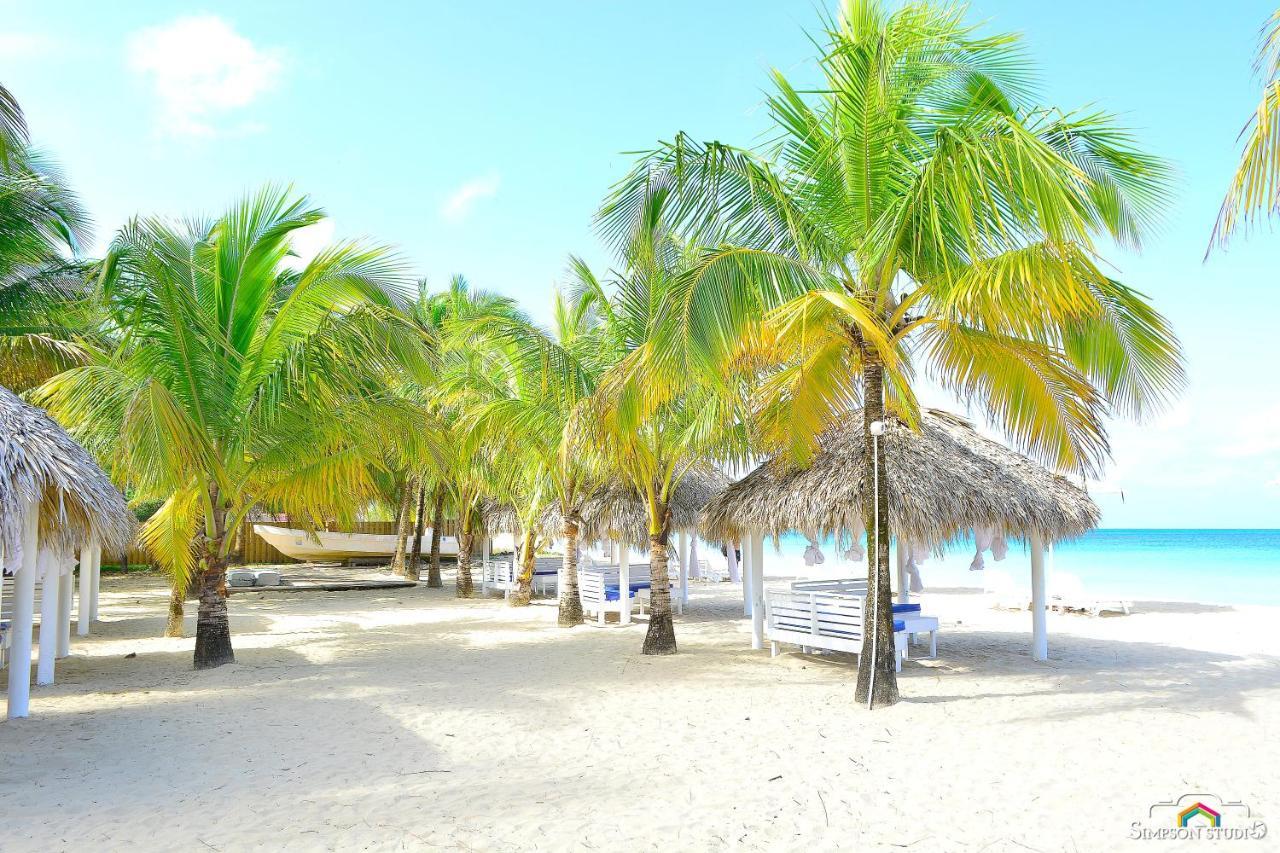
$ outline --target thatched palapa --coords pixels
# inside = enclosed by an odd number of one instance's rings
[[[1079,536],[1098,525],[1100,510],[1084,490],[996,441],[981,436],[968,420],[947,412],[932,409],[922,413],[918,433],[892,417],[886,419],[884,476],[887,482],[889,525],[894,534],[938,546],[973,528],[989,528],[1012,536],[1039,534],[1050,542]],[[860,528],[864,490],[872,472],[865,446],[862,411],[849,412],[840,427],[829,430],[820,440],[820,450],[805,468],[782,458],[771,459],[712,499],[707,505],[700,527],[709,538],[735,539],[750,531],[779,536],[791,531],[818,536]]]
[[[41,502],[39,536],[40,546],[68,551],[94,539],[107,551],[123,550],[132,541],[135,523],[123,497],[86,450],[43,410],[26,403],[6,388],[0,386],[0,540],[7,566],[21,563],[21,527],[25,509],[33,498]]]

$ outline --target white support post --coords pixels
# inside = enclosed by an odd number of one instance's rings
[[[39,629],[39,651],[36,680],[37,685],[50,685],[54,683],[59,613],[59,595],[60,581],[58,571],[60,559],[58,555],[42,548],[39,558],[41,573],[41,619]]]
[[[12,637],[8,667],[7,717],[11,719],[28,717],[29,703],[35,594],[35,584],[38,538],[39,504],[34,502],[27,509],[23,525],[22,561],[20,565],[15,566],[14,609],[11,625]]]
[[[742,579],[737,557],[738,543],[736,541],[726,543],[726,552],[729,581],[732,583],[740,583]]]
[[[744,615],[750,617],[752,613],[752,604],[751,585],[753,573],[751,569],[753,549],[754,534],[749,533],[743,536],[742,543],[743,563],[742,568],[744,604]]]
[[[763,564],[764,535],[758,533],[752,537],[750,568],[751,572],[752,622],[752,649],[760,649],[764,648],[764,618],[765,614],[764,599]]]
[[[689,554],[689,537],[687,531],[681,530],[678,534],[678,541],[677,545],[679,565],[679,588],[678,592],[682,611],[688,600]]]
[[[1031,552],[1032,617],[1033,627],[1032,658],[1040,662],[1048,658],[1045,567],[1045,547],[1042,536],[1033,533],[1030,538]]]
[[[897,602],[901,604],[909,603],[909,586],[906,566],[907,558],[903,540],[899,537],[895,542],[895,546],[897,577]]]
[[[482,539],[482,595],[487,595],[488,587],[488,580],[490,576],[489,566],[490,562],[491,542],[491,538],[486,534]]]
[[[92,595],[91,586],[92,581],[91,560],[91,555],[93,547],[91,543],[87,543],[81,547],[79,555],[79,590],[77,608],[77,632],[79,636],[88,636],[90,632],[90,603]]]
[[[59,604],[57,642],[57,658],[65,658],[70,655],[70,635],[73,585],[71,572],[74,564],[71,558],[65,558],[61,566],[62,570],[58,576],[58,600]]]
[[[620,624],[627,625],[631,622],[630,573],[630,551],[629,544],[624,542],[618,542],[619,556],[619,598]],[[650,590],[651,597],[654,590]]]
[[[90,552],[91,584],[90,609],[90,621],[99,621],[99,600],[101,565],[102,548],[95,542]]]

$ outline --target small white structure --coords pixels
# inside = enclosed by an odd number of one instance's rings
[[[0,564],[13,573],[13,614],[0,614],[9,624],[7,717],[28,716],[37,583],[41,591],[37,685],[53,684],[57,659],[70,654],[71,578],[76,553],[80,558],[79,634],[86,634],[97,610],[97,583],[102,546],[123,550],[132,540],[134,522],[121,495],[85,450],[42,410],[27,404],[6,389],[0,387]]]

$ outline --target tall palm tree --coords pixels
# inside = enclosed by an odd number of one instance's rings
[[[980,36],[963,21],[964,9],[915,2],[890,13],[876,0],[848,0],[838,19],[826,20],[817,87],[799,88],[777,71],[768,104],[777,133],[759,152],[679,136],[648,153],[616,188],[599,213],[603,234],[620,246],[632,241],[660,205],[674,227],[692,239],[714,245],[680,278],[670,311],[690,364],[710,370],[750,357],[766,368],[752,405],[762,448],[808,455],[822,431],[861,401],[868,456],[886,465],[871,428],[891,410],[913,423],[917,412],[911,383],[917,367],[988,414],[1018,445],[1059,469],[1092,473],[1107,455],[1103,414],[1139,415],[1164,401],[1183,381],[1179,349],[1167,324],[1143,296],[1103,273],[1094,242],[1099,235],[1137,247],[1166,197],[1166,169],[1102,112],[1072,114],[1036,107],[1028,102],[1030,68],[1014,36]],[[867,632],[856,697],[885,706],[898,698],[892,653],[887,527],[869,543],[869,582],[877,592],[876,632]],[[885,514],[884,494],[869,490],[865,515]]]
[[[194,661],[196,668],[214,667],[234,660],[226,606],[225,572],[237,525],[256,507],[282,510],[317,524],[328,518],[348,519],[379,491],[373,472],[385,454],[385,433],[412,435],[418,412],[393,395],[376,391],[393,371],[429,372],[422,337],[397,311],[407,279],[399,261],[384,248],[349,242],[328,246],[298,271],[285,266],[294,232],[323,218],[322,212],[289,190],[267,186],[212,221],[136,219],[117,233],[102,267],[100,283],[118,347],[49,380],[37,393],[42,403],[113,467],[117,479],[145,498],[166,499],[143,531],[143,541],[181,580],[193,572],[198,579],[199,603]]]
[[[1232,234],[1239,228],[1248,229],[1258,216],[1270,216],[1280,210],[1280,9],[1271,15],[1262,29],[1254,67],[1263,84],[1263,91],[1257,107],[1239,134],[1244,141],[1241,158],[1225,197],[1212,235],[1210,250],[1214,243],[1224,247]]]

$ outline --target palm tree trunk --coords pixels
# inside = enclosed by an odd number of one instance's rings
[[[565,545],[565,551],[559,581],[558,625],[562,627],[572,627],[583,623],[583,612],[578,583],[578,549],[580,528],[576,521],[566,513],[562,529]]]
[[[169,637],[182,637],[184,633],[184,604],[186,597],[186,583],[179,583],[175,578],[171,583],[171,593],[169,605],[168,618],[164,636]]]
[[[406,565],[405,577],[416,582],[420,579],[421,548],[425,521],[424,517],[426,497],[425,485],[419,485],[418,490],[416,512],[416,520],[410,557]]]
[[[672,615],[668,561],[669,520],[667,507],[661,506],[659,510],[662,521],[659,534],[650,533],[650,556],[651,576],[649,624],[641,652],[646,655],[668,655],[677,653],[677,648]],[[620,596],[627,595],[626,591],[620,590]]]
[[[436,490],[434,498],[428,579],[428,588],[443,588],[441,573],[440,554],[442,534],[443,516],[443,510],[445,495],[444,487],[440,486]]]
[[[234,652],[231,643],[225,579],[227,563],[221,549],[226,535],[226,509],[221,504],[220,495],[213,488],[211,503],[213,507],[213,538],[201,534],[198,543],[199,608],[197,617],[194,662],[195,669],[208,669],[234,662]]]
[[[413,476],[408,476],[402,484],[400,492],[399,513],[397,519],[397,544],[391,567],[393,573],[401,576],[405,575],[406,558],[412,513],[412,499],[414,480]]]
[[[899,698],[895,667],[889,561],[890,526],[884,440],[874,441],[871,432],[871,423],[883,420],[885,415],[882,365],[869,360],[864,369],[864,439],[866,447],[865,458],[880,470],[877,479],[870,470],[865,473],[866,483],[875,487],[865,489],[864,518],[868,540],[868,608],[873,609],[874,630],[864,632],[855,699],[860,704],[869,704],[872,708],[893,705]],[[876,525],[877,507],[879,520]]]
[[[474,587],[471,572],[471,560],[474,543],[474,535],[469,512],[463,520],[460,535],[459,550],[455,588],[455,595],[459,598],[471,598],[474,594]]]
[[[526,606],[530,603],[532,595],[532,579],[536,563],[535,533],[531,525],[523,535],[520,553],[521,568],[517,578],[517,584],[508,599],[508,605],[513,606]]]

